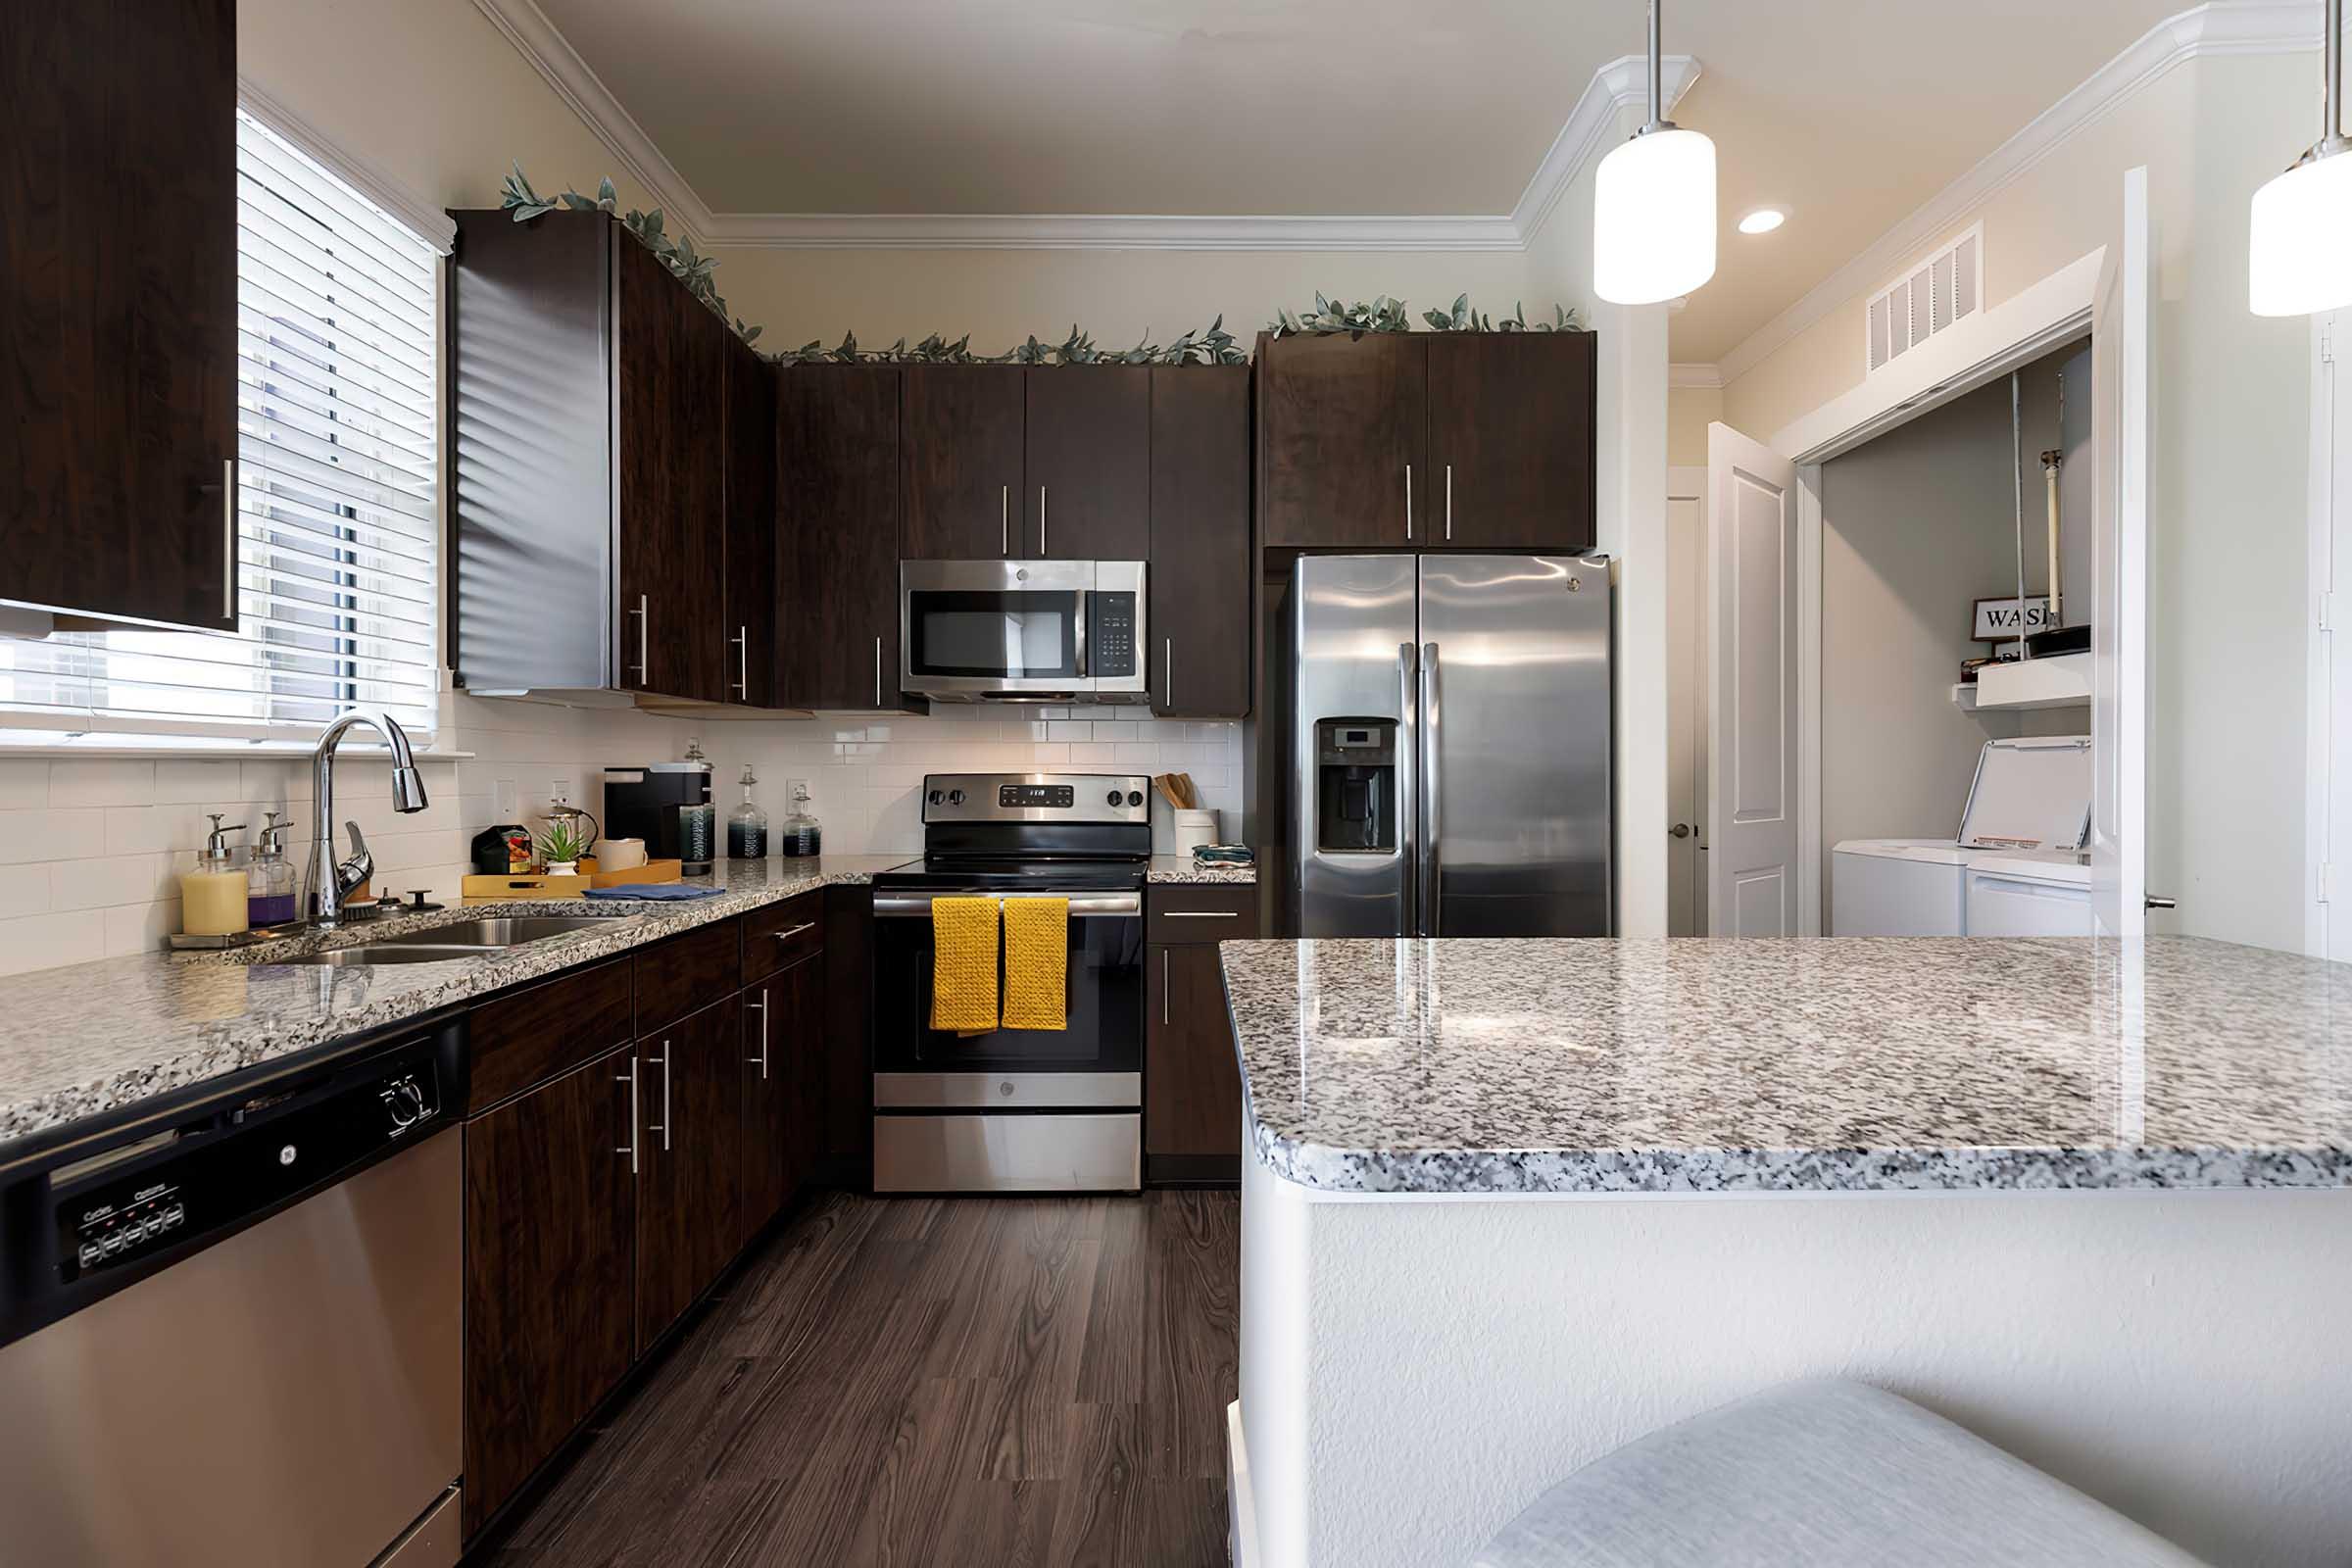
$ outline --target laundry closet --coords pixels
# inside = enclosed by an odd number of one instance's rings
[[[2083,856],[2092,788],[2089,624],[2092,605],[2092,354],[2084,338],[1822,465],[1820,793],[1824,930],[1833,936],[2075,935],[2091,931],[2089,870]]]

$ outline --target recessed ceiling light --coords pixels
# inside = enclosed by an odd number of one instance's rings
[[[1737,226],[1740,232],[1752,235],[1768,233],[1780,227],[1786,220],[1787,216],[1784,211],[1774,208],[1761,208],[1747,214],[1739,220]]]

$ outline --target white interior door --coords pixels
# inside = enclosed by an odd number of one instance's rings
[[[2106,249],[2093,309],[2093,439],[2096,488],[2093,526],[2093,681],[2092,725],[2095,775],[2090,845],[2094,921],[2100,935],[2137,938],[2146,928],[2146,550],[2149,486],[2149,374],[2152,265],[2147,171],[2141,167],[2125,174],[2122,230]]]
[[[1710,613],[1705,592],[1707,521],[1705,514],[1706,470],[1702,466],[1669,468],[1666,564],[1667,567],[1668,824],[1668,936],[1690,937],[1706,935],[1705,837],[1706,734],[1709,721],[1705,627]]]
[[[1709,426],[1708,566],[1711,582],[1707,831],[1707,930],[1711,935],[1774,937],[1799,934],[1797,704],[1798,669],[1796,472],[1792,463],[1726,424]]]

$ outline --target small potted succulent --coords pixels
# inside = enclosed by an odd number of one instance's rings
[[[548,873],[554,875],[577,875],[577,862],[584,851],[581,831],[575,819],[560,817],[552,819],[537,837],[537,846]]]

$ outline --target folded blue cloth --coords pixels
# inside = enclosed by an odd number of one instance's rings
[[[592,888],[585,891],[584,897],[595,900],[669,902],[690,901],[718,896],[726,890],[712,886],[675,882],[659,884],[626,884],[604,888]]]

